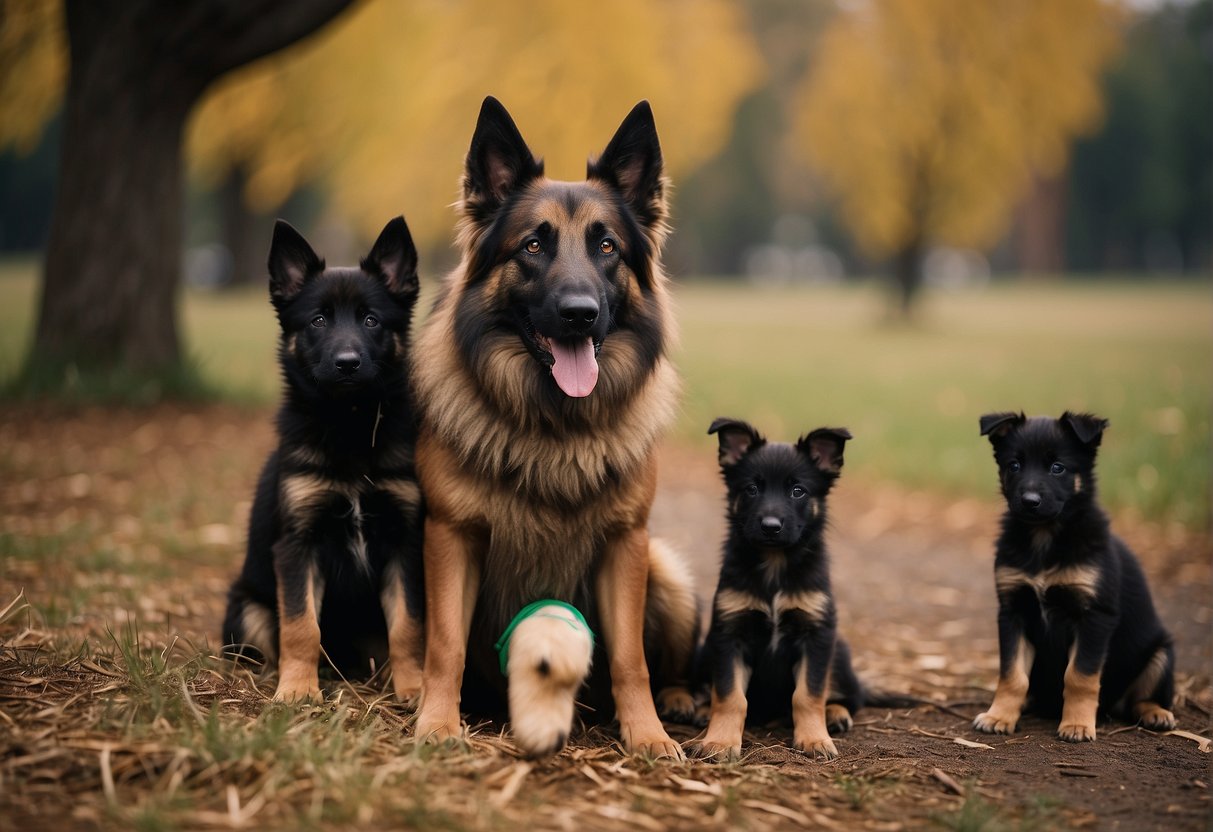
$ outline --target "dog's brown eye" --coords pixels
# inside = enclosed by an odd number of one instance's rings
[[[313,318],[311,322],[312,326],[319,328],[326,326],[326,318],[322,315],[318,315]]]
[[[1051,466],[1050,473],[1056,476],[1059,476],[1065,473],[1066,469],[1064,465],[1058,462],[1054,462]]]
[[[538,254],[543,249],[540,243],[537,239],[532,239],[525,244],[525,250],[531,254]]]
[[[609,239],[604,239],[600,244],[600,251],[605,254],[612,254],[615,250],[615,242]]]
[[[759,491],[758,486],[754,484],[750,484],[745,487],[744,492],[748,496],[753,497],[758,495]]]
[[[794,486],[791,490],[790,494],[793,499],[801,499],[807,495],[807,491],[803,487],[799,486]]]
[[[369,328],[375,327],[379,325],[379,321],[374,317],[369,315],[364,318],[364,325]]]
[[[1012,473],[1019,473],[1021,466],[1019,462],[1012,460],[1008,465],[1008,470]]]

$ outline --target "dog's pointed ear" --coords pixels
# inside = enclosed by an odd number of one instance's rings
[[[288,302],[296,296],[308,279],[324,269],[325,263],[316,254],[304,237],[293,226],[279,218],[275,223],[268,260],[271,299],[277,304]]]
[[[989,436],[991,443],[996,445],[1010,433],[1024,424],[1026,418],[1022,412],[1017,413],[1011,412],[997,412],[986,414],[980,417],[980,435]]]
[[[1059,422],[1069,428],[1081,443],[1093,449],[1099,447],[1102,439],[1102,433],[1109,425],[1108,420],[1088,413],[1072,413],[1066,410],[1060,418]]]
[[[830,474],[838,474],[844,462],[843,452],[846,442],[854,437],[846,428],[819,428],[800,438],[796,445],[797,450],[808,458],[818,469]]]
[[[587,178],[607,183],[618,191],[643,225],[650,228],[662,222],[667,214],[667,206],[663,159],[651,107],[646,100],[637,104],[623,121],[599,158],[587,164]]]
[[[718,434],[719,446],[718,460],[721,467],[726,468],[736,464],[749,452],[765,444],[765,440],[751,425],[742,421],[721,417],[714,420],[708,430],[708,434]]]
[[[496,98],[489,96],[484,99],[465,163],[462,206],[466,214],[477,222],[486,222],[513,191],[543,174],[543,163],[534,157],[509,113]]]
[[[419,282],[417,272],[418,254],[405,219],[401,216],[397,216],[386,224],[368,255],[361,261],[361,269],[368,274],[380,277],[388,290],[394,295],[405,297],[415,297],[419,292]]]

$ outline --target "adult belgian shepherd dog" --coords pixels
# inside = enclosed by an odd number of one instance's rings
[[[409,329],[418,292],[417,253],[403,217],[389,222],[358,268],[328,267],[296,230],[281,220],[275,226],[269,259],[270,294],[281,328],[279,359],[286,388],[277,421],[279,443],[261,473],[250,519],[247,554],[241,574],[231,587],[222,638],[228,653],[254,656],[279,669],[276,700],[319,699],[318,667],[322,648],[341,673],[366,675],[372,659],[390,659],[395,694],[403,701],[415,701],[419,689],[422,649],[421,498],[412,468],[416,423],[408,381]]]
[[[416,735],[438,742],[459,735],[461,700],[475,710],[508,700],[514,737],[523,752],[535,756],[557,752],[569,737],[575,696],[584,695],[597,718],[618,717],[623,744],[629,751],[682,758],[683,752],[662,727],[653,695],[670,714],[689,716],[694,706],[684,686],[697,637],[696,603],[690,573],[668,548],[649,538],[647,523],[656,485],[655,443],[674,413],[678,382],[666,353],[674,334],[660,252],[667,230],[667,184],[651,108],[643,101],[632,110],[581,183],[549,180],[504,107],[491,96],[484,101],[465,162],[458,239],[462,255],[420,333],[413,377],[422,416],[415,463],[425,497],[426,649]],[[510,631],[508,661],[499,662],[491,647],[524,606],[551,598],[581,610],[598,638],[593,662],[588,635],[561,607],[524,619]]]

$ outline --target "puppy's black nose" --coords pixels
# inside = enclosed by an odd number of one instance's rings
[[[763,533],[769,536],[774,536],[779,534],[783,526],[783,522],[780,518],[772,516],[766,516],[761,519],[761,526]]]
[[[340,373],[344,375],[352,375],[357,371],[360,365],[360,359],[358,353],[352,350],[347,350],[339,353],[335,356],[335,364]]]
[[[599,314],[599,306],[597,300],[589,295],[572,295],[561,299],[558,308],[558,313],[566,325],[571,329],[577,332],[583,332],[589,329],[595,322]]]
[[[1042,497],[1038,492],[1028,491],[1022,494],[1020,499],[1023,505],[1030,508],[1036,508],[1042,503]]]

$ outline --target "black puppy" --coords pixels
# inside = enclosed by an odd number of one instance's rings
[[[706,731],[691,750],[703,757],[738,757],[747,716],[754,723],[792,714],[795,748],[830,760],[838,755],[826,725],[843,732],[852,726],[851,713],[863,705],[864,691],[852,669],[847,644],[836,636],[836,619],[823,532],[826,524],[826,497],[843,464],[843,447],[851,435],[846,429],[817,429],[793,444],[769,443],[746,422],[717,418],[708,430],[719,437],[719,461],[727,488],[728,533],[710,627],[701,662],[711,681],[711,717]]]
[[[318,669],[321,648],[343,674],[365,672],[371,659],[389,655],[396,697],[413,701],[420,687],[424,613],[421,548],[421,498],[414,471],[415,417],[408,379],[408,346],[412,313],[418,294],[417,253],[403,217],[390,221],[359,268],[328,268],[294,227],[280,220],[275,226],[269,258],[270,295],[281,326],[279,357],[286,390],[277,420],[279,444],[262,471],[251,515],[247,554],[242,573],[230,590],[222,637],[229,653],[259,657],[280,669],[276,700],[319,698]]]
[[[999,468],[1001,488],[1007,504],[996,549],[995,576],[999,606],[1000,676],[992,706],[973,721],[976,729],[991,733],[1012,733],[1025,706],[1033,712],[1059,719],[1058,737],[1073,742],[1095,740],[1097,711],[1112,713],[1153,729],[1172,729],[1176,723],[1172,712],[1174,657],[1171,638],[1155,613],[1147,583],[1138,561],[1125,544],[1111,533],[1107,518],[1097,504],[1094,463],[1106,421],[1093,415],[1065,413],[1058,419],[996,412],[980,417],[981,434],[989,436]]]

